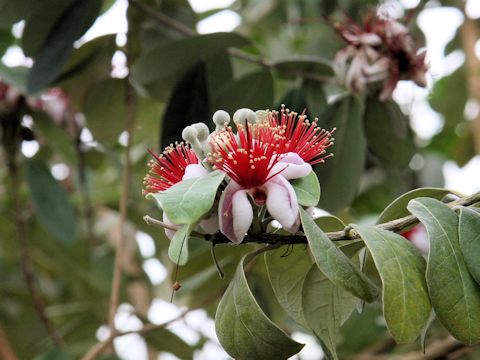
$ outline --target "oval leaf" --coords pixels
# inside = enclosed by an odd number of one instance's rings
[[[177,230],[170,243],[168,250],[168,254],[171,260],[176,264],[183,266],[188,262],[189,253],[188,248],[188,241],[191,233],[196,224],[187,224],[182,226]]]
[[[315,334],[320,340],[326,353],[330,358],[337,359],[335,346],[337,333],[340,326],[348,319],[355,308],[358,299],[341,287],[334,284],[320,271],[316,265],[312,265],[303,283],[302,300],[302,305],[306,321]]]
[[[73,50],[73,42],[82,36],[85,32],[94,22],[101,8],[102,2],[99,0],[86,0],[84,1],[76,1],[64,11],[55,24],[50,30],[42,46],[38,51],[31,71],[28,80],[27,87],[30,93],[34,93],[46,87],[56,79],[61,74],[63,66],[66,64]]]
[[[48,168],[41,162],[34,160],[27,161],[27,180],[30,192],[32,203],[39,220],[47,229],[51,234],[66,244],[72,244],[75,238],[75,215],[74,210],[67,197],[65,192],[51,174]]]
[[[461,248],[468,270],[477,283],[480,284],[480,213],[470,208],[463,207],[460,208],[459,227],[459,239]]]
[[[303,345],[294,341],[265,315],[253,296],[244,273],[244,262],[250,260],[252,256],[246,255],[239,263],[235,275],[220,302],[215,317],[216,333],[223,348],[235,359],[285,359],[297,353],[302,349]]]
[[[211,208],[213,204],[217,190],[219,186],[225,177],[225,173],[218,171],[214,171],[205,176],[184,180],[174,185],[165,191],[149,195],[147,196],[155,198],[170,220],[176,224],[193,224],[200,220]]]
[[[204,58],[210,55],[215,54],[229,47],[249,45],[249,40],[235,33],[218,32],[216,33],[195,36],[167,42],[163,41],[158,45],[151,48],[143,53],[137,61],[133,69],[133,73],[137,81],[145,85],[157,82],[164,87],[164,81],[174,79],[182,72],[199,60]]]
[[[410,201],[407,209],[418,218],[426,228],[430,243],[430,248],[426,274],[427,284],[432,305],[438,318],[451,334],[461,341],[467,344],[472,344],[480,341],[480,289],[472,278],[467,269],[460,247],[458,236],[458,215],[446,205],[437,200],[428,198],[421,198]]]
[[[400,218],[406,216],[410,214],[407,208],[408,202],[413,199],[420,197],[425,197],[434,198],[440,200],[445,196],[451,192],[450,190],[441,188],[427,187],[412,190],[402,195],[397,198],[386,207],[380,215],[377,221],[377,225],[378,224],[386,222]]]
[[[384,102],[375,97],[368,97],[365,110],[364,118],[365,130],[369,148],[374,156],[378,157],[385,167],[403,168],[407,166],[415,151],[415,147],[411,130],[408,123],[408,119],[403,113],[397,103],[392,100]]]
[[[372,256],[381,278],[383,287],[383,310],[388,329],[397,343],[408,343],[413,341],[418,337],[428,321],[431,308],[425,277],[426,264],[424,259],[415,247],[402,236],[389,231],[369,226],[363,226],[353,225],[354,229],[359,233],[369,250]]]
[[[305,327],[309,328],[303,315],[302,302],[302,288],[305,275],[311,267],[312,263],[309,253],[303,245],[294,245],[292,251],[286,254],[285,247],[270,251],[265,252],[264,256],[270,282],[279,303],[282,307],[296,322]]]
[[[300,207],[300,214],[304,232],[306,236],[314,258],[320,270],[334,283],[343,287],[356,296],[368,302],[374,301],[378,295],[378,290],[374,284],[362,273],[357,268],[350,260],[325,234],[315,223],[309,214]]]
[[[330,130],[335,127],[338,129],[334,132],[335,144],[342,144],[331,147],[331,152],[334,153],[334,157],[327,159],[325,163],[316,165],[314,169],[318,176],[322,189],[323,194],[320,200],[320,207],[324,208],[331,212],[337,211],[350,204],[354,199],[357,193],[358,185],[364,169],[366,157],[366,143],[364,133],[362,120],[363,112],[363,105],[359,100],[353,97],[346,97],[330,105],[319,117],[319,125],[323,128]]]
[[[314,171],[311,171],[310,174],[302,178],[296,179],[292,181],[292,185],[295,191],[297,198],[299,204],[303,206],[316,206],[320,198],[320,185],[317,177]]]

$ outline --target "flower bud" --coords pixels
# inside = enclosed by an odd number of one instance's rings
[[[245,108],[244,108],[236,110],[233,116],[233,119],[235,123],[239,123],[244,125],[247,121],[250,124],[255,124],[257,120],[257,116],[256,115],[251,109]]]
[[[222,110],[217,110],[214,114],[212,118],[214,123],[215,123],[216,127],[215,131],[221,131],[225,126],[229,124],[230,120],[230,116],[226,111]]]

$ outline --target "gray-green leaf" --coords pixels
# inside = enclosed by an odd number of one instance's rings
[[[328,279],[314,263],[308,272],[303,283],[302,300],[302,307],[304,312],[304,316],[309,326],[320,340],[326,353],[329,358],[337,359],[336,348],[336,338],[339,328],[349,317],[355,308],[357,302],[357,298],[339,286],[337,286]]]
[[[298,323],[304,327],[309,328],[303,315],[302,302],[302,289],[305,276],[312,264],[312,260],[307,249],[302,245],[294,245],[292,251],[288,255],[282,256],[285,252],[285,247],[265,252],[265,261],[268,273],[269,279],[277,299],[282,308]]]
[[[468,272],[460,247],[458,236],[458,215],[446,205],[437,200],[428,198],[419,198],[409,202],[408,210],[417,217],[426,226],[430,244],[430,250],[427,264],[426,279],[432,305],[438,318],[451,334],[461,341],[467,344],[472,344],[480,341],[480,289]]]
[[[310,174],[302,178],[296,179],[292,181],[292,185],[295,191],[297,198],[299,204],[303,206],[316,206],[320,198],[320,192],[321,194],[320,185],[317,176],[314,171],[311,171]]]
[[[47,229],[52,235],[67,244],[71,244],[75,239],[75,215],[74,210],[67,197],[65,192],[51,174],[48,168],[42,163],[36,160],[31,160],[27,162],[27,180],[30,192],[32,203],[39,220]]]
[[[460,207],[459,226],[459,239],[461,248],[468,270],[477,283],[480,284],[480,213],[472,209],[464,207]]]
[[[420,197],[427,197],[434,198],[440,200],[446,195],[450,193],[451,191],[447,189],[430,187],[425,187],[412,190],[402,195],[397,198],[386,207],[380,215],[377,221],[377,224],[383,223],[409,215],[407,208],[408,202],[413,199]]]
[[[216,333],[223,348],[235,359],[243,360],[280,359],[286,359],[302,350],[303,345],[294,341],[282,330],[275,325],[264,313],[256,301],[248,285],[244,270],[244,263],[249,261],[253,256],[247,255],[242,258],[237,268],[235,275],[220,302],[215,317]]]
[[[180,227],[176,232],[170,243],[168,250],[168,254],[171,260],[175,263],[182,266],[187,263],[189,254],[188,249],[188,241],[191,233],[196,224],[185,224]]]
[[[214,202],[216,193],[219,186],[224,179],[225,173],[218,171],[214,171],[205,176],[194,178],[184,180],[174,185],[165,191],[149,195],[157,200],[163,210],[171,221],[176,224],[193,224],[200,220],[211,208]]]
[[[354,229],[360,234],[371,254],[382,280],[383,290],[383,310],[388,329],[397,343],[408,343],[413,341],[418,337],[428,321],[431,308],[425,278],[426,262],[416,248],[402,236],[392,232],[370,226],[363,226],[353,225]]]
[[[311,216],[304,210],[300,207],[300,214],[304,232],[315,260],[320,270],[334,283],[343,287],[356,296],[368,302],[374,301],[378,295],[378,289],[352,262],[325,234],[315,223]]]

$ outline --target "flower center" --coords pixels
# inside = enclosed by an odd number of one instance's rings
[[[263,188],[259,187],[257,187],[250,191],[250,195],[251,195],[256,205],[261,206],[265,205],[267,197],[267,195]]]

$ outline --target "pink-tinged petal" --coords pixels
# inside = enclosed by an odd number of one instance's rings
[[[300,223],[299,218],[299,210],[296,195],[292,186],[282,175],[279,175],[274,177],[265,184],[267,195],[266,206],[271,216],[280,223],[285,230],[291,233],[294,233],[298,231]]]
[[[280,159],[279,162],[274,165],[271,170],[269,176],[280,174],[288,180],[293,179],[301,178],[307,176],[312,170],[311,165],[303,160],[299,155],[293,152],[288,152],[290,153],[283,154]]]
[[[207,170],[200,164],[190,164],[186,166],[184,176],[183,174],[182,180],[204,176],[208,174],[208,170]]]
[[[232,179],[223,192],[219,202],[219,219],[220,231],[232,241],[237,244],[241,243],[253,220],[253,209],[248,199],[247,190],[245,190]]]
[[[178,229],[178,225],[174,224],[168,217],[164,211],[163,216],[163,222],[167,225],[172,227],[176,229]],[[173,230],[165,228],[165,233],[168,239],[172,240],[176,232],[176,230]]]
[[[202,220],[200,223],[201,228],[207,233],[210,234],[214,234],[219,231],[219,220],[218,215],[219,214],[215,213]]]

